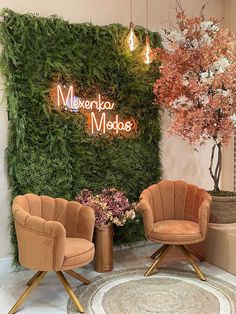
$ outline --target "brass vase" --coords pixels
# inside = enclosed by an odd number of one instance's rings
[[[101,228],[95,228],[95,271],[98,272],[102,272],[100,273],[112,271],[113,267],[113,227],[112,225],[108,225]]]

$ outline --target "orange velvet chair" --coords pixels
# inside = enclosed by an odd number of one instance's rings
[[[151,257],[156,259],[149,269],[146,271],[145,276],[150,275],[153,271],[159,267],[161,261],[171,248],[173,246],[177,246],[183,253],[188,260],[192,265],[198,277],[202,280],[206,280],[195,261],[191,255],[197,255],[186,246],[203,241],[207,235],[210,208],[212,200],[210,195],[204,190],[194,185],[181,181],[174,181],[164,180],[151,186],[146,189],[141,193],[139,207],[142,211],[143,215],[145,234],[147,239],[151,241],[165,244],[155,252]]]
[[[12,208],[18,242],[19,260],[20,264],[24,267],[39,271],[29,280],[27,289],[9,312],[9,314],[15,313],[30,293],[39,283],[48,271],[54,271],[70,296],[76,307],[79,312],[84,312],[83,308],[62,272],[65,272],[86,284],[90,283],[87,279],[72,270],[85,265],[92,261],[94,257],[94,245],[92,242],[95,220],[94,212],[92,208],[84,206],[74,201],[69,201],[59,198],[53,198],[46,196],[40,196],[33,194],[18,195],[14,200]]]

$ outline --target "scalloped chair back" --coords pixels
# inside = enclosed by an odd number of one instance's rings
[[[82,307],[62,272],[66,272],[85,283],[89,284],[88,280],[71,269],[81,267],[93,261],[95,249],[92,241],[95,222],[95,217],[93,209],[82,205],[74,201],[70,201],[60,198],[54,198],[47,196],[40,196],[29,193],[30,194],[20,195],[15,198],[13,202],[12,209],[18,243],[19,261],[21,265],[27,268],[37,270],[36,274],[29,282],[29,287],[20,298],[10,311],[9,314],[14,314],[31,291],[42,279],[47,271],[55,271],[70,296],[76,307],[80,312],[84,311]]]
[[[165,244],[152,255],[153,258],[158,257],[157,261],[155,261],[145,275],[148,275],[159,265],[160,261],[167,253],[171,246],[178,246],[189,260],[195,269],[198,267],[194,262],[189,254],[190,249],[185,246],[203,241],[207,235],[210,210],[212,199],[210,195],[203,189],[191,184],[179,180],[177,181],[163,180],[158,183],[150,186],[141,193],[139,206],[143,213],[144,227],[146,238],[157,243],[161,243]],[[201,279],[205,280],[203,274],[200,274],[200,269],[198,269],[198,274]]]

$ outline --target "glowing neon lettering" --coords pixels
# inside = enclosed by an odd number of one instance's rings
[[[74,95],[74,90],[73,86],[67,87],[62,87],[61,85],[57,85],[56,88],[57,98],[56,102],[58,108],[74,113],[80,112],[85,114],[87,117],[86,111],[90,111],[90,119],[87,121],[90,121],[88,126],[91,126],[91,134],[101,133],[104,134],[108,131],[109,133],[118,135],[121,131],[122,134],[129,133],[135,129],[136,129],[136,123],[128,120],[124,121],[121,121],[118,114],[114,115],[110,114],[107,117],[106,112],[110,111],[114,109],[115,103],[107,100],[103,100],[101,95],[99,93],[97,98],[92,100],[88,99],[84,99]]]
[[[91,112],[92,127],[92,134],[94,134],[96,129],[97,132],[102,131],[104,135],[106,133],[106,129],[110,131],[114,130],[118,135],[119,131],[123,131],[130,132],[132,129],[133,124],[131,121],[127,121],[125,122],[119,121],[119,117],[117,114],[115,117],[115,121],[110,121],[112,120],[106,121],[106,116],[105,112],[103,112],[100,118],[100,120],[99,122],[97,121],[98,119],[94,113],[95,112]]]
[[[73,91],[73,86],[70,86],[69,89],[66,99],[66,102],[60,85],[58,85],[57,88],[57,104],[59,108],[60,106],[60,97],[61,97],[63,104],[65,107],[69,107],[70,108],[73,103],[74,94]]]
[[[98,127],[96,116],[94,112],[91,112],[92,126],[92,134],[94,134],[94,124],[95,122],[96,130],[99,131],[101,130],[102,127],[103,129],[102,131],[104,135],[105,133],[105,119],[106,121],[105,117],[106,119],[105,113],[102,113],[99,126]]]
[[[73,86],[70,86],[67,94],[65,98],[61,85],[57,85],[57,103],[58,107],[61,107],[61,102],[63,107],[73,111],[82,108],[80,109],[94,110],[94,106],[99,112],[106,110],[111,110],[113,109],[115,104],[108,101],[103,101],[101,96],[99,93],[98,98],[98,100],[94,100],[82,99],[81,98],[74,95],[74,93]]]
[[[85,101],[81,101],[80,98],[77,98],[78,104],[78,108],[84,108],[84,105]]]

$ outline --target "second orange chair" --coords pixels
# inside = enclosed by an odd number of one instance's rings
[[[182,252],[191,264],[200,280],[207,280],[191,255],[195,254],[186,245],[198,243],[206,239],[207,234],[210,208],[212,200],[210,195],[204,190],[195,185],[189,184],[183,181],[176,181],[164,180],[151,186],[146,189],[141,193],[139,207],[142,211],[143,215],[145,234],[148,240],[158,243],[163,243],[163,246],[156,251],[152,256],[155,260],[151,267],[146,271],[145,276],[150,275],[153,271],[159,267],[161,261],[168,252],[173,246],[177,246]]]

